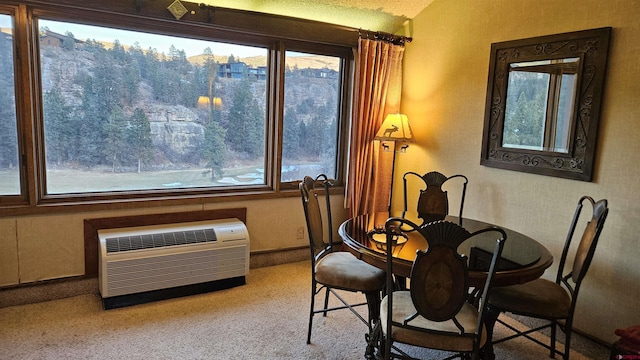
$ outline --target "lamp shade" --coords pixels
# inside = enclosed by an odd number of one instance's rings
[[[199,96],[197,103],[198,108],[201,108],[206,109],[209,105],[209,97],[205,96]]]
[[[407,141],[412,142],[412,135],[407,115],[396,113],[394,114],[388,114],[385,119],[382,125],[375,136],[375,140],[386,141]]]
[[[206,96],[199,96],[197,103],[197,107],[203,109],[207,109],[210,105],[210,98]],[[214,97],[213,100],[213,105],[214,109],[218,110],[221,109],[222,105],[222,101],[220,97]]]

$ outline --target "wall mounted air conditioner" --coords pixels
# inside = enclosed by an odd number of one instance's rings
[[[249,235],[244,223],[236,218],[183,223],[99,230],[99,290],[103,300],[103,307],[107,309],[221,289],[245,284],[249,268]]]

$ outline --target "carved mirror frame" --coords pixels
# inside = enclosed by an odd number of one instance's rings
[[[591,181],[594,165],[594,159],[611,28],[602,28],[503,42],[492,44],[491,49],[481,157],[481,164],[485,166],[586,181]],[[545,149],[537,150],[503,146],[503,138],[509,71],[511,64],[570,58],[578,58],[576,89],[566,152]]]

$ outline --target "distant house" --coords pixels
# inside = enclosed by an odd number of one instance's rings
[[[76,46],[84,44],[84,41],[73,38],[68,37],[67,35],[63,35],[49,30],[45,30],[40,33],[40,46],[62,47],[65,40],[69,39],[73,39]]]
[[[267,67],[265,66],[259,66],[255,68],[252,67],[248,69],[248,73],[250,76],[254,76],[257,80],[266,80],[267,76]]]
[[[223,78],[237,79],[241,79],[247,72],[247,65],[243,62],[234,62],[232,63],[220,64],[218,70],[218,77]]]
[[[232,63],[219,64],[218,73],[218,77],[222,78],[237,79],[241,79],[245,74],[258,80],[266,80],[267,76],[267,67],[263,66],[253,67],[247,66],[247,64],[243,62],[234,62]]]
[[[298,70],[300,71],[302,76],[304,77],[321,78],[329,78],[334,79],[338,77],[338,71],[326,68],[318,69],[307,68],[305,69]]]

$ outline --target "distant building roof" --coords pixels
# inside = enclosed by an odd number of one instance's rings
[[[41,33],[40,37],[50,37],[55,38],[61,41],[63,41],[68,38],[70,38],[66,35],[60,34],[49,30],[45,30],[44,33],[45,34]],[[84,43],[84,41],[77,39],[73,38],[74,42],[78,44]]]

